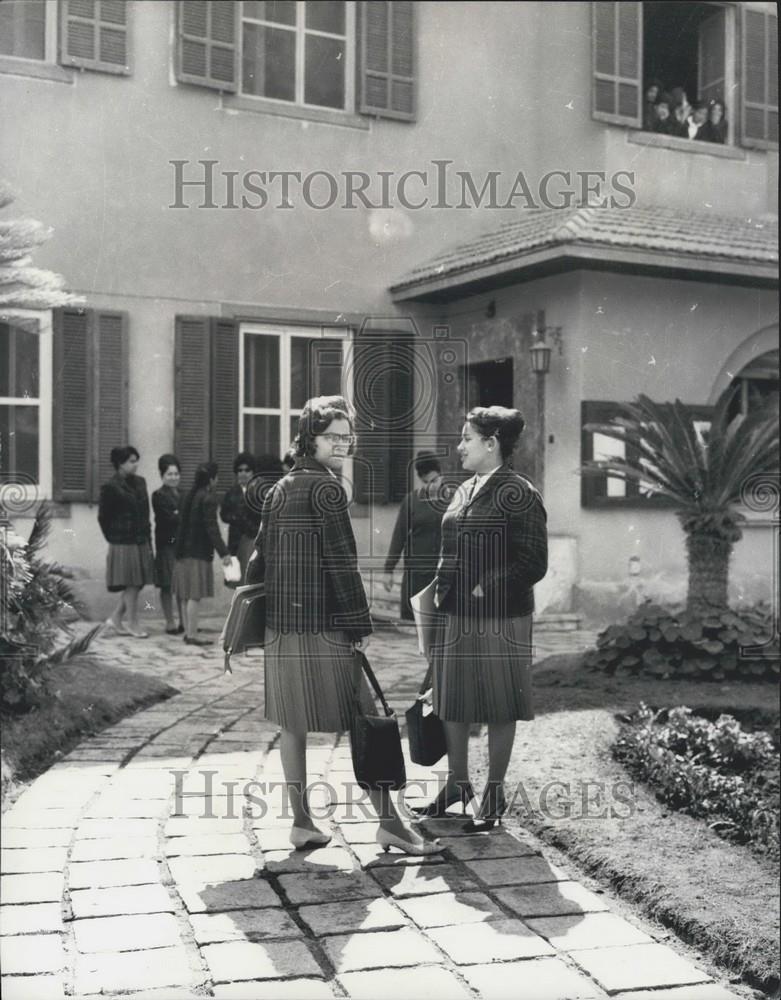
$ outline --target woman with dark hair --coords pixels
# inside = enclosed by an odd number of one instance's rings
[[[700,129],[697,135],[698,140],[722,144],[726,143],[728,134],[728,124],[726,118],[726,110],[724,102],[720,99],[713,99],[708,106],[708,119]]]
[[[178,599],[185,603],[185,632],[184,643],[201,646],[211,645],[211,641],[198,638],[199,603],[202,598],[214,596],[214,582],[212,564],[215,548],[226,565],[230,563],[228,548],[221,536],[217,520],[217,500],[215,490],[218,472],[217,463],[209,462],[197,466],[193,484],[181,507],[180,523],[176,543],[176,562],[173,580],[173,589]]]
[[[290,840],[296,849],[326,845],[331,837],[316,827],[310,815],[307,793],[306,745],[308,732],[337,732],[350,729],[356,694],[369,713],[375,706],[355,652],[366,650],[372,628],[366,595],[358,569],[356,544],[349,516],[347,495],[338,478],[354,441],[351,411],[342,396],[310,398],[300,415],[296,467],[272,487],[263,506],[261,526],[247,573],[248,583],[264,582],[266,591],[265,676],[265,716],[280,726],[280,753],[293,820]],[[396,811],[388,789],[369,792],[381,821],[376,840],[387,850],[392,845],[410,854],[423,855],[439,850],[405,826]]]
[[[241,580],[243,581],[247,563],[252,553],[255,539],[260,523],[260,511],[248,502],[248,487],[256,471],[256,459],[252,453],[243,450],[236,457],[232,466],[236,480],[225,494],[220,509],[220,518],[228,527],[228,550],[230,555],[238,558],[241,569]]]
[[[145,480],[136,474],[140,455],[133,446],[112,448],[110,459],[115,471],[114,476],[101,487],[97,520],[109,545],[107,560],[107,590],[121,593],[116,608],[104,625],[120,634],[143,638],[149,634],[141,629],[138,619],[138,604],[140,588],[154,582],[154,566],[150,541],[149,502]],[[127,614],[127,624],[122,623]]]
[[[487,723],[489,759],[488,781],[476,817],[464,829],[489,829],[502,815],[506,807],[503,784],[513,745],[517,721],[534,719],[531,685],[531,622],[534,605],[533,587],[547,572],[546,513],[539,493],[530,481],[513,470],[508,461],[526,423],[519,410],[496,406],[473,408],[467,415],[458,449],[463,467],[474,475],[457,490],[443,518],[441,554],[437,570],[434,602],[444,616],[442,634],[432,648],[433,709],[445,725],[449,772],[447,781],[436,800],[420,812],[429,816],[441,815],[454,802],[468,803],[473,797],[468,770],[469,729],[473,723]]]
[[[184,633],[182,599],[177,597],[177,606],[179,621],[178,627],[173,618],[173,606],[172,583],[176,560],[175,549],[176,539],[179,523],[179,510],[182,498],[179,486],[181,478],[181,467],[178,458],[172,454],[163,454],[157,462],[162,484],[152,495],[151,499],[155,517],[155,566],[156,584],[160,591],[161,603],[166,621],[166,634],[175,635]]]
[[[415,461],[415,471],[423,486],[406,495],[400,507],[395,524],[384,569],[384,586],[388,592],[392,589],[394,570],[402,553],[404,558],[404,568],[401,591],[400,614],[403,620],[414,620],[409,598],[428,585],[435,575],[440,546],[440,529],[444,509],[439,492],[441,481],[441,468],[438,458],[431,453],[420,452]]]

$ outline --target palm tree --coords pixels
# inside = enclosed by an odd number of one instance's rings
[[[742,537],[743,514],[737,509],[747,485],[753,477],[777,473],[779,463],[778,400],[748,414],[731,415],[735,389],[729,387],[716,402],[709,429],[703,434],[699,433],[690,410],[680,400],[662,405],[641,394],[632,404],[622,404],[623,415],[604,425],[587,425],[586,431],[595,432],[625,443],[625,456],[589,461],[582,466],[582,474],[600,474],[634,482],[647,491],[668,497],[685,532],[688,568],[687,611],[699,613],[713,606],[727,607],[729,562],[734,544]]]

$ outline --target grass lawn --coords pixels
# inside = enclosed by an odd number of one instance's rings
[[[508,797],[520,783],[535,812],[530,814],[519,794],[507,824],[524,827],[571,857],[583,869],[641,907],[705,953],[720,966],[742,976],[749,984],[772,993],[779,986],[779,865],[745,846],[729,843],[710,830],[706,822],[669,809],[656,799],[651,788],[635,782],[629,805],[613,799],[609,791],[616,783],[633,781],[609,751],[620,726],[615,715],[634,710],[641,700],[656,708],[684,705],[715,718],[722,710],[752,724],[772,729],[779,719],[778,686],[772,683],[709,683],[648,678],[614,678],[583,668],[580,655],[551,656],[535,668],[535,722],[520,723],[507,781]],[[472,774],[482,783],[487,773],[487,750],[484,735],[471,746]],[[608,792],[600,798],[594,784],[583,807],[584,782],[601,782]],[[540,809],[540,791],[553,782],[549,793],[547,815]],[[618,815],[610,816],[611,804]]]
[[[132,713],[176,694],[176,689],[152,677],[108,666],[85,654],[55,668],[52,698],[23,716],[5,716],[0,719],[0,747],[2,751],[2,799],[4,809],[16,798],[24,782],[31,780],[73,749],[83,738],[96,733]]]

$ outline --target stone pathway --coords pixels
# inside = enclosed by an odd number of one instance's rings
[[[447,845],[444,855],[420,860],[376,849],[376,824],[351,779],[349,744],[344,736],[314,735],[308,757],[312,802],[334,835],[329,847],[309,852],[290,851],[275,728],[262,718],[262,660],[254,657],[238,659],[232,676],[223,676],[219,650],[185,647],[179,639],[157,636],[149,640],[101,639],[92,648],[104,661],[156,675],[176,686],[181,693],[90,738],[33,783],[3,817],[0,937],[3,1000],[129,995],[167,1000],[196,997],[288,1000],[336,997],[549,1000],[615,997],[625,1000],[726,1000],[735,997],[648,930],[612,912],[605,894],[588,890],[573,873],[550,862],[531,839],[501,830],[464,836],[456,819],[430,821],[425,828]],[[386,630],[375,635],[369,654],[394,706],[403,711],[414,697],[422,670],[410,633]],[[431,799],[438,780],[432,770],[410,765],[408,804]],[[536,635],[538,657],[593,640],[589,634]]]

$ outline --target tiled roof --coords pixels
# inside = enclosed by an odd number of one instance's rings
[[[432,259],[414,268],[391,286],[394,292],[419,283],[457,275],[485,265],[498,264],[505,258],[518,258],[521,265],[524,254],[558,246],[625,248],[693,258],[764,264],[778,264],[778,220],[766,217],[759,219],[653,207],[611,208],[577,207],[567,210],[542,208],[525,210],[516,219],[473,239],[445,250]]]

